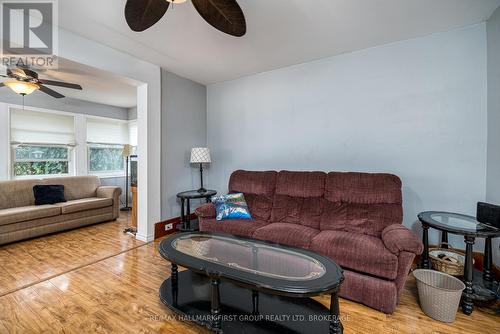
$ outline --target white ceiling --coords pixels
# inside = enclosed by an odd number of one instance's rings
[[[131,32],[124,19],[125,0],[60,0],[60,23],[62,27],[79,34],[163,67],[168,70],[201,83],[208,84],[232,79],[251,74],[396,41],[448,30],[485,21],[500,4],[500,0],[259,0],[238,0],[247,18],[247,36],[237,38],[226,35],[209,26],[199,15],[190,2],[177,5],[155,26],[143,33]]]
[[[131,108],[136,106],[136,92],[138,83],[130,79],[119,76],[65,59],[59,57],[58,70],[53,70],[37,71],[39,75],[40,79],[47,79],[79,84],[83,87],[83,91],[54,86],[47,86],[50,88],[70,98],[82,100],[109,105],[125,108]],[[0,72],[6,73],[5,69]]]

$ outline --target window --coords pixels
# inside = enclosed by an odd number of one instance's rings
[[[34,176],[38,177],[56,175],[73,175],[73,149],[75,140],[74,127],[74,117],[69,115],[10,108],[11,119],[10,130],[12,154],[11,165],[11,174],[13,178],[18,178]]]
[[[119,174],[123,173],[125,169],[123,155],[122,157],[123,146],[103,145],[89,145],[89,173],[96,173]]]
[[[13,148],[13,173],[14,177],[29,176],[64,175],[69,174],[70,168],[70,153],[71,149],[67,147],[53,146],[20,145]]]
[[[125,162],[122,153],[124,145],[129,143],[130,139],[130,133],[128,121],[114,120],[101,118],[87,117],[87,124],[88,158],[88,168],[89,174],[93,174],[109,176],[123,176],[125,172]]]

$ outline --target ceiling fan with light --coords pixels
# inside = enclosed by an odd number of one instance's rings
[[[191,0],[198,13],[211,25],[215,28],[227,34],[237,37],[245,36],[246,30],[246,23],[244,14],[236,0]],[[172,5],[186,2],[188,0],[127,0],[125,8],[125,17],[128,24],[133,31],[140,32],[145,30],[151,27],[159,21],[165,14],[171,2]]]
[[[81,85],[58,81],[39,79],[38,73],[32,70],[25,68],[12,68],[7,70],[7,75],[0,75],[0,77],[10,78],[0,84],[0,88],[6,86],[13,90],[16,93],[25,96],[30,94],[37,90],[38,90],[55,98],[64,98],[65,96],[45,86],[46,85],[62,87],[71,89],[82,90]]]

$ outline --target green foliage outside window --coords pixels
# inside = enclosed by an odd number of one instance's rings
[[[15,176],[45,175],[69,174],[69,150],[67,147],[47,146],[40,146],[22,145],[15,148],[13,170]]]
[[[124,171],[124,159],[122,156],[122,152],[123,148],[119,147],[89,147],[89,172],[109,172]]]

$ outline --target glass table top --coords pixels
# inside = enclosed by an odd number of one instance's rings
[[[307,281],[317,279],[326,274],[326,268],[322,263],[315,259],[305,254],[301,254],[300,252],[249,241],[216,235],[206,235],[194,233],[174,239],[172,242],[172,247],[180,252],[202,260],[262,276],[290,281]]]
[[[444,231],[448,231],[456,233],[475,235],[489,235],[491,236],[500,235],[500,229],[495,227],[478,222],[475,217],[456,213],[442,212],[426,212],[419,214],[419,219],[426,224],[430,226]]]

